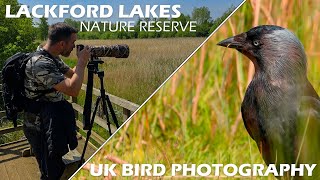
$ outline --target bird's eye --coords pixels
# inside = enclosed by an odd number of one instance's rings
[[[254,40],[253,43],[254,46],[259,46],[260,44],[260,42],[256,40]]]

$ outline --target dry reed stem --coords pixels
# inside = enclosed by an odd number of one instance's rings
[[[234,80],[233,78],[234,78],[233,76],[234,66],[232,61],[234,60],[230,58],[228,58],[227,67],[228,73],[226,75],[224,82],[224,88],[222,89],[224,93],[225,93]]]
[[[242,118],[241,113],[242,112],[239,112],[235,121],[231,128],[231,136],[234,137],[234,136],[237,131],[239,124],[240,123]]]
[[[164,132],[166,128],[165,124],[163,120],[162,115],[161,117],[158,113],[158,119],[159,125],[162,131]]]
[[[145,126],[145,131],[147,134],[151,134],[150,131],[150,125],[149,120],[148,113],[146,110],[144,114],[145,114],[145,119],[144,123],[145,121],[145,125],[144,128]],[[149,136],[146,136],[147,139],[149,139]]]
[[[318,40],[319,30],[318,32],[319,24],[320,14],[318,10],[315,14],[315,16],[313,20],[313,25],[312,36],[311,40],[312,39],[309,50],[307,51],[314,51],[315,46],[315,42],[319,42],[316,40]]]
[[[108,174],[108,176],[104,177],[104,180],[112,180],[112,178],[111,174]]]
[[[311,111],[309,111],[307,121],[306,127],[305,127],[303,135],[299,149],[295,164],[297,165],[298,161],[299,160],[302,149],[305,139],[306,134],[308,129],[308,127],[310,120],[310,115]]]
[[[217,116],[215,112],[216,111],[211,111],[211,119],[210,117],[211,121],[211,138],[213,139],[215,135],[217,127]]]
[[[268,8],[270,12],[271,12],[273,5],[273,1],[271,0],[269,1],[269,5]]]
[[[218,98],[221,102],[223,100],[223,96],[221,90],[221,89],[218,84],[219,83],[215,83],[215,89],[217,90],[218,96]],[[217,78],[216,81],[218,82]]]
[[[143,123],[139,123],[138,128],[139,136],[138,140],[136,144],[137,145],[137,149],[141,149],[142,147],[142,143],[141,142],[143,141],[143,137],[144,127]],[[142,116],[143,118],[143,115]]]
[[[307,52],[308,55],[313,56],[320,56],[320,52]],[[319,60],[319,62],[320,62],[320,61]]]
[[[257,26],[259,23],[260,11],[261,1],[259,0],[251,0],[251,4],[254,10],[254,15],[253,26]]]
[[[243,99],[243,89],[242,84],[241,77],[239,73],[240,73],[240,68],[241,68],[239,64],[239,58],[237,54],[235,54],[236,62],[237,75],[237,79],[238,83],[237,82],[238,92],[239,94],[241,99]],[[228,22],[229,23],[233,36],[237,35],[236,34],[233,24],[230,18]],[[236,53],[238,52],[233,52]]]
[[[251,4],[254,10],[254,14],[253,27],[258,26],[260,14],[260,9],[261,1],[259,0],[254,0],[256,1],[251,0]],[[248,77],[247,82],[247,86],[249,85],[253,77],[254,73],[254,66],[252,62],[250,60],[249,64]]]
[[[222,55],[222,61],[224,61],[225,54],[230,44],[229,43],[226,49],[225,47]]]
[[[281,13],[282,12],[281,16],[278,16],[278,18],[277,25],[285,27],[287,27],[287,22],[288,6],[288,0],[282,0],[281,3],[281,11],[282,9]]]
[[[129,163],[115,156],[110,155],[106,155],[105,157],[104,155],[104,159],[106,159],[114,163],[119,164],[127,164]]]
[[[240,76],[240,68],[241,68],[239,64],[239,58],[237,54],[235,55],[236,57],[236,62],[237,74],[237,78],[238,84],[237,82],[238,91],[240,98],[243,99],[243,91],[242,82]],[[231,127],[231,136],[234,137],[236,131],[240,121],[241,121],[241,113],[239,113],[235,121]],[[233,35],[236,35],[236,33],[232,22],[230,18],[229,21],[228,21]]]
[[[154,142],[157,147],[157,148],[162,154],[164,158],[168,165],[169,164],[170,164],[171,161],[169,159],[167,153],[166,155],[167,149],[163,150],[163,148],[167,147],[165,146],[163,146],[163,145],[158,142],[160,141],[154,141]]]
[[[288,1],[287,11],[286,18],[288,18],[286,20],[286,22],[285,27],[289,26],[288,25],[289,20],[288,20],[290,15],[294,14],[293,9],[295,9],[294,6],[295,5],[294,2],[290,1],[291,2],[293,3],[289,3]],[[301,11],[301,6],[298,6],[300,9]]]
[[[177,75],[173,75],[173,77],[171,79],[171,96],[175,96],[174,95],[176,91],[177,85],[177,78],[178,76]]]
[[[121,142],[122,143],[124,139],[124,137],[127,133],[127,131],[130,125],[131,121],[131,120],[127,122],[122,130],[122,133],[115,147],[118,151],[120,147]]]
[[[89,163],[85,164],[82,168],[82,169],[89,170],[90,170],[91,163]],[[96,171],[97,170],[98,172],[98,169],[94,170]]]
[[[261,9],[263,13],[267,19],[268,24],[274,24],[275,23],[272,17],[271,16],[271,11],[270,7],[268,11],[267,7],[262,5],[261,8]]]
[[[182,116],[183,120],[182,118],[181,120],[184,126],[185,129],[187,124],[187,120],[188,112],[191,111],[187,108],[189,108],[187,96],[183,96],[182,99],[181,112],[183,113]],[[190,92],[189,94],[191,94]]]
[[[200,63],[199,66],[198,74],[196,82],[196,92],[192,102],[192,123],[195,124],[196,122],[196,118],[197,114],[198,104],[200,96],[200,92],[203,84],[203,70],[204,62],[206,54],[206,45],[205,43],[201,49]]]
[[[181,122],[181,125],[182,123],[184,127],[186,123],[187,122],[183,119],[185,119],[184,116],[179,112],[183,112],[184,111],[180,111],[176,108],[171,105],[167,104],[164,105],[167,106],[169,108],[177,115]]]

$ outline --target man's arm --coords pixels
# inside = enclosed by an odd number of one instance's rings
[[[65,75],[67,78],[61,82],[55,85],[54,88],[58,91],[70,96],[78,96],[79,93],[81,88],[84,77],[84,71],[87,64],[88,60],[90,56],[90,49],[87,45],[85,48],[77,53],[78,57],[78,62],[76,66],[72,69],[69,69],[67,73],[65,73]]]
[[[70,68],[64,75],[65,77],[70,78],[72,77],[75,72],[76,66],[72,69]]]

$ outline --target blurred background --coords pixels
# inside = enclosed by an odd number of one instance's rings
[[[115,163],[120,164],[125,162],[130,163],[160,163],[166,165],[168,173],[172,163],[207,164],[219,163],[224,164],[232,163],[238,165],[246,163],[253,164],[264,163],[254,142],[249,136],[243,124],[240,111],[241,103],[247,86],[250,82],[254,72],[253,66],[248,59],[235,50],[223,48],[215,45],[220,41],[226,38],[248,30],[254,26],[266,24],[275,24],[289,29],[299,38],[304,46],[308,59],[308,77],[319,95],[320,92],[320,75],[319,71],[320,65],[320,48],[316,45],[320,43],[319,25],[320,19],[320,0],[248,0],[218,29],[205,44],[138,112],[90,161],[90,163],[99,164]],[[74,178],[78,179],[89,179],[88,163]],[[262,179],[275,179],[271,175]]]

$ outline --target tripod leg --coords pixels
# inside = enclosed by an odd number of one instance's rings
[[[107,109],[108,107],[111,113],[112,118],[117,128],[119,128],[119,125],[114,111],[110,100],[108,96],[105,92],[104,85],[103,81],[104,73],[103,71],[99,71],[98,74],[98,76],[100,80],[100,86],[101,84],[100,91],[102,100],[102,104],[105,117],[106,115],[109,131],[111,137],[112,134],[110,124],[109,118],[108,115],[108,111]],[[107,105],[106,103],[107,100]]]
[[[88,79],[86,91],[86,95],[84,107],[83,114],[83,125],[84,125],[83,129],[85,130],[89,130],[90,123],[91,109],[92,98],[93,84],[94,66],[95,65],[89,64],[88,65]]]
[[[109,109],[111,113],[111,115],[117,128],[119,128],[119,126],[115,113],[113,108],[112,107],[111,100],[110,102],[109,96],[106,95],[106,98]]]
[[[106,98],[105,91],[106,90],[102,89],[101,90],[102,106],[104,115],[106,116],[108,128],[109,129],[109,133],[110,137],[112,135],[111,128],[111,124],[109,119],[107,107],[106,102]]]
[[[94,119],[99,105],[100,99],[101,101],[101,96],[99,96],[96,101],[95,107],[93,112],[89,127],[89,129],[88,129],[85,143],[83,151],[81,157],[79,165],[79,169],[83,163],[85,152],[88,144],[92,129],[94,123]]]

